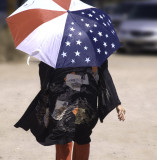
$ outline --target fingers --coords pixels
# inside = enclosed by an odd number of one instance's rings
[[[125,118],[125,115],[126,111],[123,107],[122,105],[118,105],[116,108],[118,114],[118,118],[121,122],[122,119],[124,122]]]
[[[121,122],[122,119],[124,122],[125,118],[125,117],[123,113],[119,115],[118,114],[118,118]]]
[[[124,122],[125,118],[125,113],[126,113],[125,109],[124,110],[120,110],[119,109],[118,118],[121,122],[122,119]]]

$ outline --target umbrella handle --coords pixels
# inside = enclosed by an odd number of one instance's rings
[[[31,57],[29,56],[28,55],[27,62],[28,67],[29,66],[29,62]]]

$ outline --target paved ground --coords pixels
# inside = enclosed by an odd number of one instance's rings
[[[124,55],[114,54],[109,59],[109,69],[116,86],[119,96],[126,111],[126,121],[119,121],[116,110],[113,110],[106,118],[103,124],[99,123],[93,131],[92,138],[90,160],[157,160],[157,96],[157,56],[153,55]],[[54,146],[50,146],[46,147],[39,144],[29,130],[27,133],[21,128],[16,129],[13,125],[17,122],[39,90],[38,65],[32,63],[29,67],[24,63],[16,64],[11,63],[9,64],[0,64],[0,139],[0,159],[7,160],[55,160],[55,150]]]

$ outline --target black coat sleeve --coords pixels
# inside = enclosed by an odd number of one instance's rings
[[[43,62],[40,62],[39,65],[39,75],[40,79],[41,89],[46,89],[47,86],[51,78],[52,76],[53,78],[54,70],[56,70],[52,67],[48,65]]]
[[[109,113],[116,107],[121,104],[121,102],[118,96],[113,80],[108,69],[108,60],[107,60],[98,68],[99,78],[99,84],[98,101],[98,109],[99,113],[100,121],[103,122],[103,120],[107,115]]]

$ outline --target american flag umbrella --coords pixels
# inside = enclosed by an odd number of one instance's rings
[[[29,0],[20,7],[7,18],[7,22],[11,31],[14,41],[15,45],[17,49],[22,51],[55,68],[78,67],[100,66],[109,56],[121,46],[120,42],[117,35],[110,18],[107,14],[101,10],[82,2],[79,0]]]

